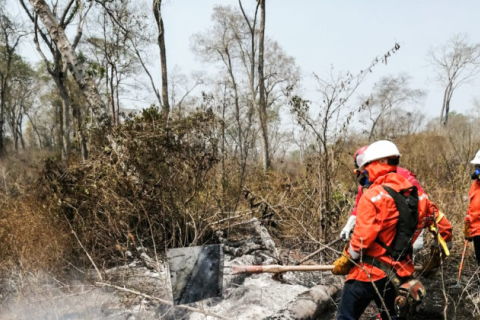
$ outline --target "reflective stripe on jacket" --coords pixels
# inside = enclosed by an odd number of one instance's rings
[[[467,212],[466,221],[470,221],[470,236],[480,236],[480,182],[477,178],[472,184],[469,193],[469,206]]]
[[[395,202],[381,185],[386,185],[397,191],[410,187],[412,183],[397,173],[387,171],[381,173],[368,190],[361,197],[358,205],[356,225],[351,239],[349,252],[353,259],[361,259],[361,255],[367,255],[375,258],[395,268],[399,276],[403,277],[411,275],[415,270],[411,259],[396,261],[386,254],[386,250],[375,241],[377,238],[388,246],[392,243],[395,235],[399,212],[396,208]],[[418,205],[419,219],[417,227],[412,243],[416,240],[422,229],[434,223],[435,218],[439,211],[435,204],[429,200],[427,195],[419,191],[419,201]],[[448,242],[452,240],[452,227],[449,221],[444,217],[437,224],[441,236]],[[370,281],[369,276],[360,268],[356,266],[351,269],[347,278],[366,282]],[[369,264],[360,262],[374,281],[384,278],[385,274],[381,269],[374,267]]]

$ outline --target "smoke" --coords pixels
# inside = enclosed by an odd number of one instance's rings
[[[157,304],[135,295],[119,292],[113,289],[96,287],[88,281],[75,279],[61,281],[49,275],[28,275],[5,281],[2,285],[2,292],[5,297],[0,297],[3,302],[0,306],[0,320],[77,320],[106,319],[115,320],[158,319],[164,309]],[[139,267],[138,274],[128,279],[135,282],[140,290],[142,284],[146,288],[154,286],[153,281],[157,280],[157,290],[162,289],[158,284],[158,276]],[[123,285],[133,284],[124,281]],[[118,281],[118,274],[114,280]]]

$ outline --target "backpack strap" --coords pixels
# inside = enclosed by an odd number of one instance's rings
[[[375,240],[376,243],[383,247],[386,251],[391,257],[395,257],[395,255],[396,255],[394,251],[383,242],[377,237]]]
[[[389,195],[394,201],[396,206],[399,213],[399,220],[400,220],[402,213],[409,213],[410,209],[408,204],[404,198],[404,194],[414,193],[417,197],[417,188],[414,186],[408,187],[410,188],[403,189],[398,192],[389,187],[385,185],[382,185]],[[409,245],[405,247],[406,252],[401,252],[400,254],[388,246],[377,237],[374,241],[383,247],[390,256],[397,260],[405,258],[412,250],[411,246]],[[397,224],[397,228],[394,240],[392,242],[392,246],[394,244],[399,231],[398,220]],[[418,215],[416,219],[418,222]]]

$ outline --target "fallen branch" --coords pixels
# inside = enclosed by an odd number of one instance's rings
[[[87,256],[94,267],[100,280],[104,281],[103,280],[102,276],[93,259],[88,252],[81,242],[73,228],[73,227],[67,217],[65,215],[65,218],[67,222],[71,229],[72,234],[74,235],[77,241]]]
[[[224,320],[233,320],[229,318],[203,310],[196,308],[183,305],[178,305],[174,306],[173,302],[149,295],[141,292],[110,284],[101,282],[96,282],[96,286],[108,287],[116,289],[120,291],[131,293],[148,299],[157,301],[161,303],[179,308],[191,311],[191,312],[195,312],[214,317]]]
[[[341,238],[337,238],[339,239],[334,240],[329,243],[325,245],[321,244],[323,247],[317,250],[301,260],[294,265],[299,265],[310,259],[326,249],[329,249],[330,246],[334,245],[338,242],[341,241]]]
[[[253,210],[249,210],[247,211],[243,211],[229,212],[225,212],[225,214],[238,213],[242,213],[231,217],[226,218],[213,222],[208,225],[211,226],[225,222],[231,220],[248,215],[248,214],[252,214]]]

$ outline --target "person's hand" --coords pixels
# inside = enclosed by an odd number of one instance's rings
[[[347,222],[344,227],[341,231],[340,236],[341,239],[345,240],[345,241],[350,239],[350,236],[356,223],[356,216],[352,215],[351,215],[347,221]]]
[[[348,246],[348,244],[346,245],[344,249],[341,257],[336,260],[333,264],[334,265],[334,269],[332,270],[332,274],[337,275],[347,275],[352,267],[353,267],[353,263],[350,261],[349,257],[350,257],[346,250]]]
[[[472,241],[472,238],[470,234],[470,221],[465,221],[463,231],[465,240]]]
[[[349,240],[350,234],[350,230],[344,228],[344,229],[341,230],[340,237],[341,239],[347,241],[345,240]]]

